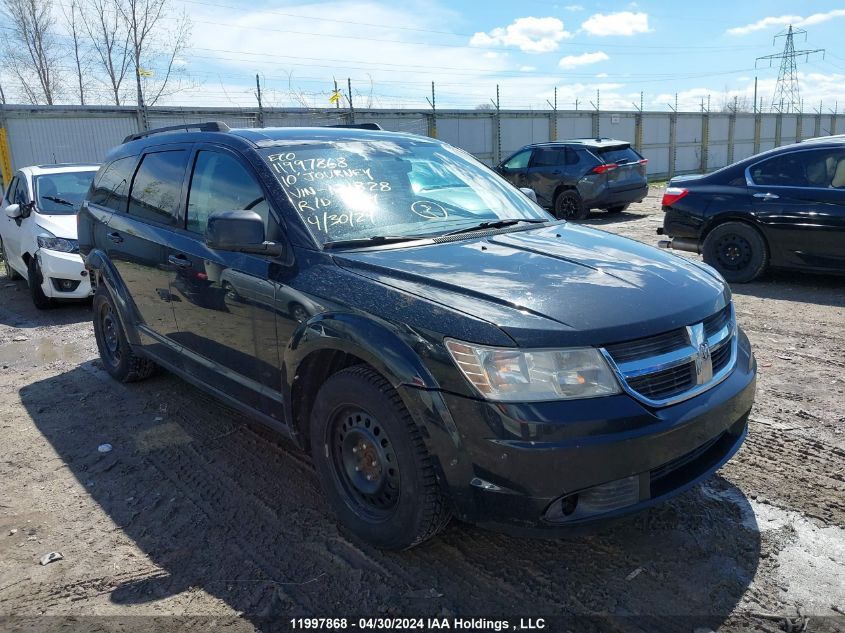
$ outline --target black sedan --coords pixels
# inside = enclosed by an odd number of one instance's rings
[[[675,177],[670,181],[663,198],[664,224],[657,232],[670,238],[660,242],[660,246],[699,253],[730,282],[749,282],[761,275],[769,266],[827,273],[845,273],[845,135],[814,139],[774,149],[746,159],[707,175]]]

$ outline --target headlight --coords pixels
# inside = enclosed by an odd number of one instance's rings
[[[492,348],[447,339],[444,343],[460,370],[482,397],[496,401],[535,401],[585,398],[610,395],[620,393],[619,384],[599,351],[593,348],[569,348],[557,350],[522,350],[514,348]]]
[[[39,247],[44,249],[69,253],[78,251],[78,241],[64,238],[59,238],[51,236],[39,235],[37,238],[37,242]]]

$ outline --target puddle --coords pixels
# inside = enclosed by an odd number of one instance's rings
[[[32,339],[25,341],[11,341],[0,344],[0,364],[12,366],[24,364],[33,365],[43,365],[59,361],[78,361],[83,352],[83,346],[75,342],[58,344],[48,339]]]

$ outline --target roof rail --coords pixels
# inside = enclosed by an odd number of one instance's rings
[[[214,122],[196,123],[188,123],[180,125],[157,128],[138,133],[132,134],[124,138],[123,143],[126,143],[159,133],[181,130],[189,131],[193,129],[206,132],[226,132],[230,131],[229,126],[224,122],[212,121]]]
[[[371,122],[365,122],[367,123],[353,124],[338,124],[326,126],[332,128],[343,128],[358,129],[375,130],[382,131],[383,129],[379,124]]]

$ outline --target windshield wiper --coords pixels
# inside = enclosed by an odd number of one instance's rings
[[[42,200],[43,199],[49,200],[56,203],[68,206],[74,206],[74,203],[62,198],[53,196],[41,196]]]
[[[443,234],[443,236],[448,236],[488,229],[494,229],[503,228],[521,223],[545,223],[549,220],[537,218],[521,218],[519,219],[505,219],[481,222],[475,225],[452,231]]]
[[[360,246],[376,246],[386,244],[419,240],[426,238],[417,235],[395,236],[387,236],[378,235],[370,237],[329,241],[323,244],[323,249],[346,248],[350,248]]]

